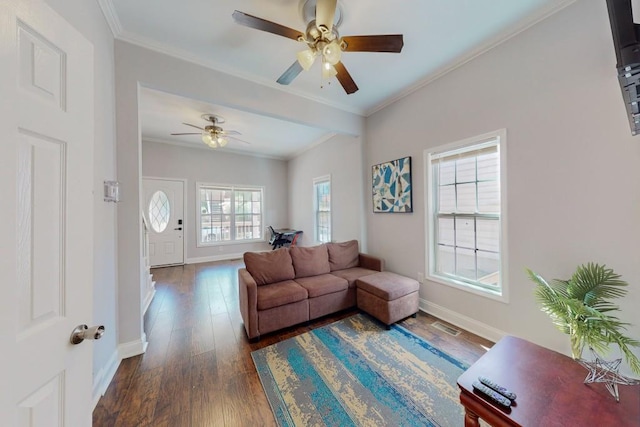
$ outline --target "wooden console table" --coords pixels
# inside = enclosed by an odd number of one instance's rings
[[[618,404],[602,383],[583,384],[588,371],[571,358],[516,337],[506,336],[459,377],[460,400],[465,408],[465,427],[479,427],[478,416],[493,426],[560,427],[583,426],[640,426],[640,386],[619,386],[620,400]],[[487,377],[518,394],[514,404],[508,409],[489,400],[472,388],[472,384],[479,376]]]

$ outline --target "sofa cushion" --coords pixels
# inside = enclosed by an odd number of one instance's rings
[[[356,285],[358,289],[363,290],[385,301],[392,301],[411,293],[419,291],[419,284],[416,280],[390,272],[377,272],[376,274],[365,276],[356,280]]]
[[[326,274],[330,272],[329,258],[326,246],[323,245],[312,247],[299,247],[297,246],[291,247],[289,252],[293,263],[296,278],[320,275],[321,274]]]
[[[359,267],[350,268],[341,270],[333,271],[331,274],[342,278],[348,281],[349,287],[351,288],[355,287],[355,283],[358,278],[377,273],[378,271]]]
[[[330,271],[342,270],[348,268],[357,267],[359,264],[359,255],[358,240],[352,240],[347,242],[337,243],[328,243],[326,244],[328,251],[330,267]]]
[[[288,280],[257,287],[257,310],[264,310],[304,300],[308,298],[308,293],[306,289],[294,281],[292,280]]]
[[[282,248],[277,250],[266,252],[246,252],[243,257],[246,268],[259,286],[283,281],[293,279],[295,275],[291,257],[288,248]]]
[[[301,278],[296,278],[294,281],[307,290],[309,298],[313,298],[328,294],[345,290],[348,288],[348,283],[346,280],[331,274],[324,274],[320,275]]]

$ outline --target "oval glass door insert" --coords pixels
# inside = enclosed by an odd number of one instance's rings
[[[170,217],[170,206],[168,197],[163,191],[159,190],[152,195],[149,205],[148,214],[152,229],[159,234],[164,231],[168,225]]]

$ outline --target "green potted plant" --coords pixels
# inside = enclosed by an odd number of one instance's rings
[[[640,346],[640,342],[623,334],[629,324],[621,321],[610,313],[620,310],[618,306],[612,303],[610,299],[626,296],[628,283],[620,279],[620,275],[603,265],[589,263],[578,267],[570,279],[566,280],[555,279],[550,284],[542,277],[527,268],[528,277],[536,284],[535,294],[542,311],[548,314],[558,329],[570,337],[573,359],[580,360],[585,346],[602,355],[607,354],[611,344],[617,344],[633,373],[640,374],[640,360],[629,348]]]

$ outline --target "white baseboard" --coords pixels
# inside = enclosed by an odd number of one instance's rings
[[[419,305],[421,310],[425,312],[466,330],[491,341],[496,342],[508,334],[505,332],[464,315],[438,305],[423,299],[420,299]]]
[[[138,340],[126,343],[120,344],[118,347],[118,353],[120,360],[135,356],[141,354],[145,353],[148,343],[146,339],[146,334],[142,334],[144,335]]]
[[[144,317],[144,315],[148,309],[154,297],[156,292],[155,287],[155,281],[151,281],[151,285],[150,289],[145,297],[142,314]]]
[[[220,255],[203,257],[193,258],[187,258],[185,262],[187,264],[194,264],[208,262],[219,261],[234,260],[243,258],[243,253],[235,253],[231,254],[229,253]]]
[[[122,359],[118,355],[118,351],[114,351],[107,363],[97,374],[94,379],[92,394],[93,402],[93,408],[94,410],[100,398],[104,395],[118,368]]]
[[[94,378],[92,394],[92,398],[93,410],[98,403],[100,398],[105,394],[108,387],[113,379],[122,360],[127,358],[142,354],[146,351],[148,344],[145,333],[140,339],[129,343],[120,344],[117,349],[112,355],[107,363],[98,373]]]

